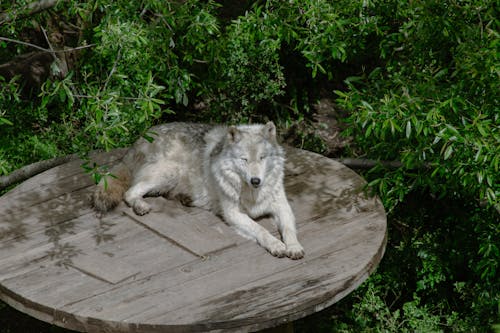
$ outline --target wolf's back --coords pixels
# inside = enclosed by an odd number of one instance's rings
[[[130,186],[131,176],[129,168],[122,161],[119,164],[112,168],[110,172],[114,177],[108,177],[101,179],[93,195],[92,200],[93,205],[96,210],[103,213],[115,208],[122,200],[124,194]]]

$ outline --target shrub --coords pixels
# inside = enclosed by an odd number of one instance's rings
[[[383,1],[269,0],[249,1],[231,6],[226,2],[192,0],[168,2],[158,0],[126,1],[95,0],[82,2],[59,1],[52,10],[34,14],[24,9],[28,1],[0,4],[11,24],[0,24],[0,35],[50,48],[42,31],[64,35],[66,47],[89,46],[77,52],[76,63],[66,62],[72,70],[64,76],[57,61],[50,64],[49,79],[33,89],[25,89],[22,77],[0,78],[0,174],[6,174],[19,166],[41,159],[74,152],[85,153],[95,148],[109,149],[130,144],[153,123],[175,119],[214,122],[260,121],[271,118],[286,126],[294,122],[312,123],[315,103],[319,97],[336,98],[337,106],[348,112],[347,133],[354,142],[344,153],[356,157],[401,161],[403,166],[390,170],[377,166],[365,174],[371,188],[381,196],[390,218],[390,246],[378,272],[351,297],[339,305],[342,317],[333,321],[341,331],[442,330],[483,330],[498,321],[500,240],[498,216],[500,184],[499,173],[500,143],[498,47],[499,43],[497,5],[494,1]],[[25,45],[0,42],[0,61],[5,62],[32,50]],[[305,129],[300,139],[313,147],[323,147],[322,143]],[[410,207],[422,198],[431,209]]]
[[[499,83],[498,76],[497,56],[499,37],[495,27],[497,23],[492,3],[482,2],[482,6],[468,3],[453,4],[429,1],[421,3],[393,3],[395,12],[406,17],[395,17],[400,21],[395,32],[385,35],[380,42],[379,52],[386,62],[384,67],[378,67],[363,76],[348,79],[349,92],[338,91],[338,103],[351,111],[351,133],[355,138],[361,151],[366,155],[380,159],[400,160],[404,163],[402,168],[377,179],[373,183],[385,199],[386,206],[390,209],[403,200],[404,196],[411,191],[428,188],[438,195],[466,191],[475,195],[477,199],[486,201],[491,205],[499,205],[500,118],[497,111]]]

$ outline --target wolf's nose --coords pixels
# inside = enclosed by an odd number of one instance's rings
[[[251,184],[255,187],[259,186],[261,182],[260,178],[256,177],[252,177],[250,180]]]

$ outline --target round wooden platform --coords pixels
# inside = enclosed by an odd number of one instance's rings
[[[47,171],[24,182],[0,198],[0,299],[21,311],[47,322],[78,331],[99,332],[182,332],[205,331],[253,331],[280,325],[318,311],[334,303],[356,288],[373,271],[383,255],[386,242],[386,218],[384,209],[378,198],[368,198],[362,193],[363,179],[345,166],[316,154],[294,149],[287,149],[286,188],[289,200],[297,218],[299,238],[307,253],[303,260],[273,257],[255,243],[243,239],[211,213],[162,198],[147,198],[154,208],[150,214],[139,218],[124,204],[102,218],[98,218],[89,206],[89,195],[93,189],[91,177],[83,173],[80,161],[71,162]],[[124,154],[124,150],[116,150],[110,153],[98,154],[93,157],[99,164],[112,164]],[[258,221],[273,230],[269,220]]]

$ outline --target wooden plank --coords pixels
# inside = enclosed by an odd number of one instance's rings
[[[69,195],[70,193],[89,186],[93,184],[93,181],[89,175],[82,173],[62,178],[56,183],[48,185],[41,185],[39,189],[35,191],[17,192],[10,194],[8,193],[0,202],[0,210],[3,214],[28,209],[28,208],[60,196]]]
[[[374,223],[369,226],[359,225],[353,228],[349,226],[348,232],[340,239],[336,239],[336,245],[327,253],[315,256],[304,265],[297,265],[286,270],[269,275],[220,294],[214,294],[195,304],[188,304],[185,308],[179,307],[159,317],[155,320],[150,319],[146,321],[154,323],[164,321],[166,317],[177,322],[223,322],[234,321],[240,325],[247,325],[249,321],[256,323],[265,320],[273,320],[275,325],[279,324],[280,312],[293,319],[301,317],[312,312],[307,310],[316,303],[315,311],[319,310],[317,303],[323,303],[323,308],[337,301],[347,293],[340,292],[355,289],[362,281],[361,277],[367,275],[374,270],[383,253],[385,242],[383,234],[378,237],[358,238],[359,232],[374,227],[383,227],[383,223]],[[373,258],[366,257],[366,251],[372,251],[378,248],[378,255]],[[317,234],[320,230],[316,230],[313,234]]]
[[[180,324],[207,322],[226,322],[232,319],[229,314],[235,315],[228,309],[236,303],[248,304],[247,308],[241,308],[237,312],[246,318],[253,312],[252,307],[260,305],[250,302],[245,303],[245,297],[251,297],[256,292],[260,291],[267,294],[269,298],[281,297],[281,301],[292,302],[291,299],[302,302],[302,295],[295,297],[295,292],[304,292],[304,283],[312,279],[306,274],[295,276],[291,272],[302,266],[306,267],[302,272],[310,272],[312,266],[316,271],[312,274],[320,281],[327,278],[321,275],[323,271],[328,270],[329,274],[340,275],[339,271],[350,269],[345,276],[355,276],[354,272],[363,271],[369,261],[362,255],[367,248],[373,251],[373,244],[380,245],[382,239],[368,239],[360,238],[359,234],[366,227],[361,223],[349,223],[337,231],[343,235],[326,232],[322,227],[313,232],[306,232],[302,239],[305,246],[309,245],[311,259],[307,258],[304,262],[289,262],[285,261],[277,263],[247,260],[242,264],[238,264],[226,270],[216,272],[209,278],[204,278],[200,281],[192,281],[176,287],[176,293],[169,296],[175,306],[156,308],[150,311],[127,318],[128,321],[137,321],[158,324],[168,320]],[[258,309],[270,317],[278,316],[281,309],[273,306],[267,307],[266,302]],[[298,281],[292,291],[285,289],[280,291],[279,287],[288,284],[282,280]],[[201,306],[200,300],[204,300],[209,308],[219,310],[210,312],[208,308]],[[230,297],[219,299],[220,295],[229,290]],[[268,281],[277,281],[281,283],[268,285]],[[319,287],[316,291],[317,295],[323,291]],[[330,240],[335,245],[325,243]]]
[[[103,222],[117,220],[113,230],[108,230],[108,237],[113,237],[113,242],[108,242],[98,247],[104,253],[112,253],[114,260],[120,256],[130,260],[149,249],[159,249],[156,253],[150,253],[143,255],[137,260],[132,262],[142,268],[143,273],[150,274],[157,268],[169,269],[172,263],[161,266],[159,264],[165,264],[165,259],[157,264],[154,259],[160,256],[175,255],[177,259],[171,260],[183,264],[182,256],[172,250],[172,246],[167,247],[162,252],[158,245],[151,244],[149,240],[155,236],[150,234],[145,241],[135,233],[120,242],[117,246],[125,248],[129,242],[132,255],[128,251],[123,255],[115,252],[112,245],[120,241],[115,236],[122,238],[133,228],[129,226],[125,228],[126,223],[121,216],[121,211],[129,209],[122,203],[116,210],[105,217]],[[12,240],[6,244],[10,251],[0,252],[5,258],[0,264],[4,268],[0,279],[16,278],[21,279],[16,275],[30,271],[31,267],[22,264],[23,270],[19,271],[17,266],[10,267],[10,264],[31,261],[38,264],[54,246],[47,243],[46,226],[39,224],[40,228],[37,235],[31,235],[27,241]],[[97,239],[102,238],[99,223],[91,211],[87,214],[73,221],[67,221],[58,227],[59,230],[69,232],[71,236],[87,231],[86,238],[97,242]],[[80,240],[75,243],[72,239],[59,234],[60,239],[59,243],[66,243],[76,250],[77,249],[84,255],[87,251],[88,246],[81,245],[87,240]],[[77,268],[80,256],[75,256],[68,264]],[[211,228],[228,228],[218,219],[214,217],[221,226],[212,225]],[[162,198],[148,198],[149,201],[166,201]],[[143,229],[135,228],[143,231],[142,234],[149,235]],[[150,263],[151,268],[141,264]],[[92,271],[87,268],[83,268],[82,271]],[[100,276],[106,281],[111,279]],[[136,246],[142,241],[141,247]],[[200,216],[200,211],[194,213]],[[136,225],[129,221],[129,225]],[[100,275],[94,272],[95,277]],[[209,214],[206,210],[201,212]],[[174,206],[175,202],[169,201]],[[189,260],[194,259],[189,256]]]
[[[39,267],[41,261],[48,265],[67,265],[79,268],[80,257],[90,253],[103,257],[105,256],[112,257],[115,261],[130,262],[129,266],[143,267],[146,272],[148,267],[140,264],[152,263],[149,271],[159,268],[154,266],[155,259],[160,255],[171,258],[176,257],[180,262],[184,258],[188,261],[195,258],[191,255],[184,255],[182,250],[176,250],[174,246],[144,229],[137,226],[133,221],[125,219],[120,212],[115,212],[108,217],[108,221],[119,220],[119,222],[108,225],[105,237],[100,229],[103,223],[108,223],[101,219],[97,219],[93,213],[88,214],[67,222],[75,227],[69,233],[65,226],[61,227],[62,232],[55,238],[43,231],[39,231],[29,242],[20,245],[0,261],[0,265],[3,269],[0,273],[0,280],[15,278],[34,267]],[[101,270],[108,269],[112,275],[113,265],[108,267],[104,260]],[[83,256],[81,262],[85,268],[89,265]],[[92,272],[92,270],[81,267],[82,271]],[[136,244],[145,246],[137,248]],[[93,276],[99,277],[95,272]],[[100,262],[96,260],[96,265]],[[101,277],[105,281],[105,277]]]
[[[30,239],[33,233],[43,229],[46,230],[49,226],[53,228],[60,223],[92,212],[89,201],[91,188],[83,188],[69,194],[64,194],[33,206],[22,209],[16,209],[12,208],[0,213],[0,249],[6,248]],[[0,258],[7,252],[0,252]],[[15,242],[9,242],[14,239],[19,239]]]
[[[30,264],[39,267],[39,262],[45,258],[49,258],[54,263],[62,265],[80,252],[74,245],[77,240],[87,237],[91,238],[93,225],[89,220],[90,213],[53,227],[49,226],[32,234],[29,239],[20,241],[16,239],[6,242],[5,248],[1,251],[0,266],[2,269],[0,272],[0,281],[11,278],[22,272],[31,269]]]
[[[91,251],[75,257],[69,265],[70,266],[88,275],[112,284],[117,284],[123,281],[139,274],[141,270],[141,268],[137,266],[132,266],[124,261],[113,258],[113,255],[107,255],[103,254],[99,251]]]
[[[325,158],[316,158],[317,155],[309,152],[304,153],[298,150],[292,150],[293,154],[289,154],[290,156],[287,162],[287,176],[285,179],[285,186],[288,198],[298,221],[306,219],[309,220],[327,215],[332,211],[342,211],[346,216],[350,215],[352,210],[359,211],[373,208],[373,198],[368,198],[364,195],[363,190],[366,182],[351,170],[343,166],[339,163]]]
[[[357,236],[361,227],[353,227],[353,223],[346,223],[337,228],[331,228],[336,232],[325,232],[325,221],[320,223],[314,221],[303,226],[303,230],[299,230],[303,244],[307,251],[306,258],[299,261],[293,261],[286,259],[278,259],[268,255],[264,250],[252,243],[245,243],[236,248],[230,248],[211,257],[204,261],[197,262],[184,267],[180,270],[162,272],[152,277],[147,284],[143,284],[139,281],[134,281],[121,287],[99,295],[90,300],[73,304],[68,308],[64,307],[64,311],[81,313],[85,316],[103,318],[119,321],[126,320],[132,322],[148,322],[164,314],[210,296],[219,294],[224,290],[230,290],[265,277],[298,265],[307,265],[308,261],[329,253],[334,243],[334,248],[343,247],[348,247],[351,239],[344,240],[346,235]],[[110,305],[98,314],[93,311],[95,307],[102,308],[104,303]],[[161,303],[160,299],[168,299],[169,303],[162,303],[162,307],[150,305]],[[362,217],[374,216],[373,213]],[[133,295],[129,292],[124,291],[134,291]]]
[[[6,194],[19,194],[23,192],[29,192],[39,188],[40,187],[49,187],[56,183],[63,178],[70,177],[79,174],[84,173],[82,166],[84,160],[78,159],[50,169],[36,176],[29,179],[18,185]],[[122,158],[127,151],[126,147],[121,149],[116,149],[106,153],[97,151],[89,153],[90,165],[94,162],[102,166],[112,165]]]
[[[0,214],[3,212],[10,213],[14,211],[22,210],[59,196],[64,195],[91,185],[94,183],[91,176],[85,173],[81,166],[83,161],[79,160],[75,160],[44,172],[19,185],[15,188],[4,195],[0,201]],[[113,163],[123,154],[122,150],[109,155],[100,153],[95,157],[98,162],[107,163]]]
[[[94,293],[110,289],[110,285],[100,285],[96,288],[92,283],[82,282],[96,279],[113,283],[119,283],[126,278],[141,279],[153,275],[158,271],[171,269],[177,265],[181,265],[196,259],[196,257],[180,249],[145,229],[137,226],[135,222],[124,217],[119,211],[108,217],[110,221],[120,218],[117,222],[108,232],[114,236],[110,240],[97,243],[93,229],[98,225],[97,219],[89,219],[84,222],[89,229],[61,239],[60,243],[67,244],[78,250],[78,254],[72,258],[67,264],[70,269],[64,269],[62,274],[57,268],[52,279],[57,282],[53,285],[44,282],[40,279],[42,271],[49,275],[56,266],[54,260],[45,253],[51,249],[51,244],[45,244],[20,257],[6,260],[0,264],[3,268],[1,284],[8,286],[15,286],[21,283],[26,285],[21,294],[30,299],[43,300],[49,304],[59,305],[57,302],[67,303],[89,297]],[[126,269],[118,275],[115,271],[118,265],[125,265]],[[87,262],[87,256],[91,257],[96,254],[96,260],[92,263]],[[61,289],[65,291],[65,296],[61,299]],[[76,268],[79,274],[75,273],[72,268]],[[86,274],[88,278],[82,277],[82,273]],[[117,261],[114,265],[109,261]]]
[[[231,247],[235,246],[238,241],[236,233],[226,225],[219,218],[219,223],[215,224],[211,220],[217,219],[213,214],[207,211],[200,211],[192,215],[188,213],[187,207],[183,207],[179,202],[157,198],[153,201],[150,197],[148,201],[153,207],[151,212],[144,216],[139,216],[133,213],[131,209],[125,210],[125,212],[129,217],[173,243],[176,244],[187,251],[201,257],[205,257],[212,253]]]

